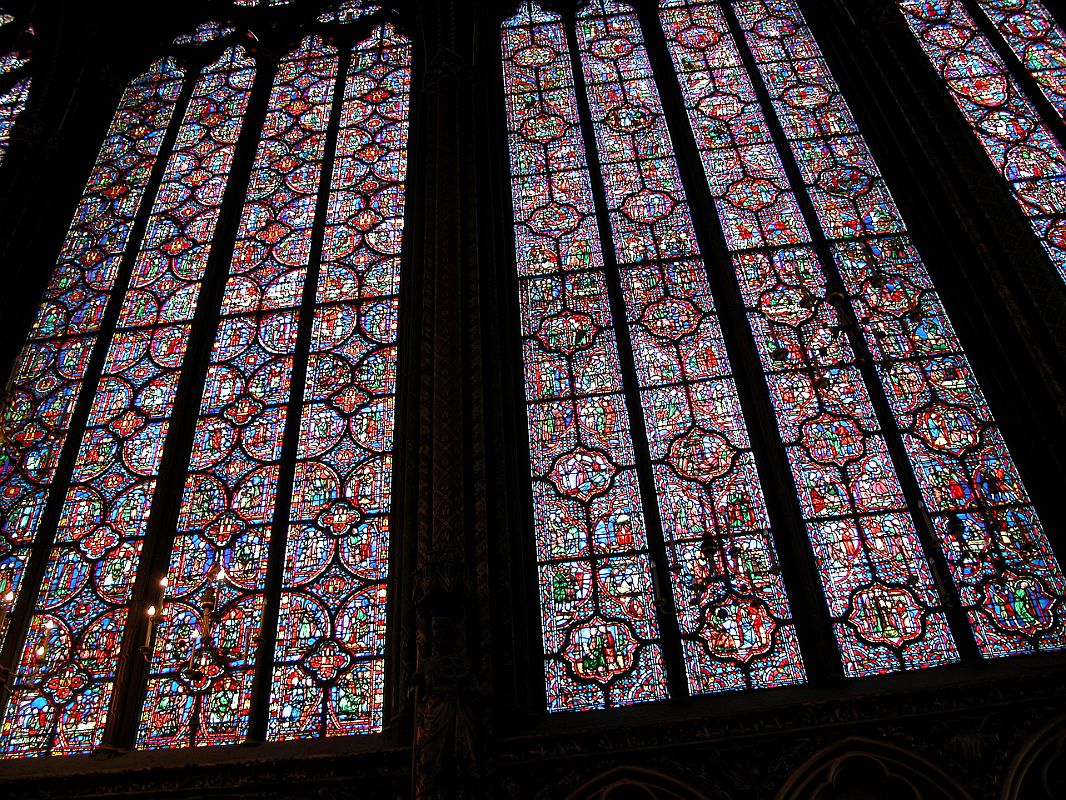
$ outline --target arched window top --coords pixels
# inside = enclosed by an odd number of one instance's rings
[[[562,18],[559,14],[551,10],[545,5],[534,3],[524,2],[519,4],[518,8],[511,17],[503,22],[503,27],[515,28],[531,24],[539,24],[557,22]]]
[[[327,4],[326,9],[316,16],[301,15],[291,19],[287,18],[282,32],[272,34],[275,38],[279,35],[293,43],[314,32],[333,35],[339,30],[346,30],[352,25],[350,34],[346,32],[346,38],[364,38],[370,27],[383,22],[395,21],[397,13],[381,5],[361,0],[340,0],[333,4]],[[262,32],[259,28],[264,19],[271,19],[252,12],[241,13],[238,9],[230,19],[204,21],[193,30],[177,36],[172,44],[189,48],[225,42],[236,37],[247,36],[254,43]],[[263,5],[263,9],[268,13],[271,6]],[[352,26],[357,22],[363,22],[361,26]],[[285,13],[283,8],[277,13]]]

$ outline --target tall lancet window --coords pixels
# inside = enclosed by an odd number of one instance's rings
[[[275,66],[255,58],[255,37],[232,24],[207,23],[175,41],[174,56],[155,63],[127,86],[78,209],[50,286],[13,377],[0,496],[9,554],[3,564],[3,588],[18,596],[4,608],[13,622],[5,652],[14,656],[0,735],[0,750],[7,756],[71,754],[120,741],[146,748],[237,743],[247,738],[288,739],[377,732],[381,723],[397,335],[411,49],[385,13],[347,3],[313,21]]]
[[[1013,195],[1062,278],[1066,281],[1066,197],[1060,188],[1066,179],[1066,152],[1061,139],[1066,133],[1062,118],[1066,112],[1066,36],[1040,0],[922,0],[901,0],[899,5],[911,31],[944,82],[949,93]],[[1027,72],[1032,81],[1033,95],[1028,95],[1018,79]],[[1016,62],[1018,74],[1012,73],[1012,62]]]
[[[806,677],[791,607],[816,604],[834,635],[845,675],[859,677],[957,662],[960,634],[990,657],[1066,646],[1062,607],[1066,585],[987,405],[890,194],[797,6],[790,0],[667,0],[650,16],[614,0],[593,0],[565,17],[530,3],[502,25],[501,35],[515,226],[515,245],[548,705],[551,710],[605,708],[666,697],[799,683]],[[796,595],[805,563],[822,580],[821,598]],[[786,535],[805,538],[806,560],[780,559]],[[767,479],[792,487],[792,497],[766,508]],[[685,149],[699,157],[703,174],[687,174],[675,154]],[[771,425],[776,436],[749,437],[749,424]],[[665,93],[682,101],[676,113],[664,106]]]

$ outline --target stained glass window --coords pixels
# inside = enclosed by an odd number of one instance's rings
[[[792,151],[851,306],[850,317],[860,323],[857,332],[870,353],[913,472],[982,653],[990,656],[1066,647],[1066,635],[1050,612],[1063,596],[1066,585],[1008,451],[942,305],[876,165],[823,60],[795,55],[818,52],[793,0],[738,6],[738,17]],[[812,81],[830,93],[831,113],[794,98]],[[1003,604],[1006,595],[1017,596],[1018,604]],[[783,23],[777,32],[768,22],[775,18]]]
[[[117,655],[152,502],[178,380],[229,169],[254,72],[253,65],[239,49],[231,49],[203,71],[188,106],[152,210],[96,390],[25,646],[8,719],[16,720],[48,701],[49,725],[12,725],[13,748],[62,754],[97,745],[117,666]],[[76,702],[80,714],[62,713],[63,700]],[[47,653],[41,660],[35,651],[46,638]]]
[[[647,532],[622,386],[619,352],[606,293],[602,248],[583,150],[565,33],[557,18],[530,8],[503,27],[506,63],[516,65],[506,73],[520,287],[523,304],[523,340],[546,663],[549,708],[598,708],[666,697],[665,680],[647,544]]]
[[[671,648],[680,649],[689,693],[776,686],[805,679],[775,543],[783,534],[768,519],[757,463],[784,463],[796,493],[791,505],[804,530],[846,676],[860,676],[953,663],[960,658],[934,562],[946,565],[982,656],[1066,647],[1066,632],[1055,614],[1066,585],[989,409],[872,155],[793,0],[666,0],[651,31],[624,2],[595,0],[568,23],[531,3],[503,24],[501,35],[515,222],[515,239],[548,701],[550,710],[599,708],[664,696]],[[672,139],[680,130],[700,158],[716,224],[695,225]],[[783,454],[753,452],[746,422],[769,410]],[[675,77],[685,111],[669,125],[657,88]],[[747,330],[720,325],[717,305],[739,296]],[[731,369],[728,351],[754,346],[759,376]],[[674,73],[654,74],[644,37],[662,42]],[[734,380],[762,388],[762,409],[742,407]],[[729,260],[723,271],[699,245],[719,236]],[[631,602],[619,608],[610,589],[622,563]]]
[[[715,4],[665,3],[662,15],[694,131],[742,292],[801,504],[807,532],[818,563],[846,673],[859,675],[951,661],[955,656],[946,623],[882,431],[848,337],[842,334],[846,318],[827,298],[831,277],[815,248],[756,96],[722,12]],[[778,70],[762,73],[791,83],[788,63],[774,63]],[[835,89],[823,73],[810,91]],[[766,9],[753,1],[738,8],[747,15]],[[794,11],[781,2],[774,11]],[[806,64],[808,73],[821,62]]]
[[[30,88],[30,78],[27,73],[29,61],[29,48],[33,34],[32,27],[20,24],[14,16],[0,11],[0,50],[7,50],[0,54],[0,163],[6,153],[9,144],[11,132],[18,117],[25,108]]]
[[[250,735],[251,683],[259,673],[263,729],[272,740],[376,732],[382,725],[385,620],[398,308],[410,76],[410,45],[388,21],[369,19],[328,46],[319,33],[305,37],[273,72],[260,69],[235,26],[208,22],[174,41],[190,68],[165,58],[131,82],[122,98],[11,385],[13,400],[6,409],[2,492],[7,546],[2,589],[26,593],[29,622],[11,635],[21,642],[0,730],[0,752],[9,756],[82,753],[106,743],[117,706],[141,712],[140,748],[236,743]],[[124,659],[147,659],[147,685],[138,682]],[[225,234],[226,206],[242,210],[235,231]],[[360,16],[349,2],[334,17],[349,24]],[[42,573],[39,585],[22,586],[24,574]],[[139,596],[153,603],[148,613],[132,605]],[[244,151],[251,175],[236,168]],[[252,112],[257,92],[266,111]]]
[[[158,62],[127,86],[62,248],[58,262],[26,344],[15,366],[11,384],[12,399],[5,405],[5,447],[0,468],[0,502],[3,506],[5,548],[3,588],[20,599],[23,574],[49,499],[61,450],[65,444],[75,403],[85,387],[83,382],[91,353],[100,339],[101,324],[149,175],[152,171],[165,130],[173,113],[183,75],[170,60]]]
[[[945,83],[951,97],[975,133],[992,163],[1002,176],[1062,278],[1066,281],[1066,200],[1059,188],[1066,178],[1066,152],[1030,98],[1026,96],[1003,59],[960,0],[901,0],[900,5],[908,26]],[[1054,106],[1062,113],[1059,89],[1066,56],[1062,49],[1062,35],[1039,3],[986,2],[982,4],[1012,49],[1016,50]],[[1025,6],[1025,14],[1005,14],[1010,7]],[[1022,34],[1035,25],[1033,40]]]
[[[612,231],[614,255],[626,309],[661,522],[685,652],[690,692],[699,693],[733,688],[785,685],[804,678],[783,584],[768,529],[767,512],[708,279],[702,267],[693,224],[636,16],[618,5],[593,5],[579,15],[576,32]]]
[[[404,207],[410,44],[387,25],[352,52],[345,83],[339,135],[333,163],[321,266],[318,277],[295,482],[290,513],[270,715],[270,738],[283,739],[377,731],[381,728],[390,504],[401,240]]]
[[[1040,0],[977,0],[978,7],[990,20],[1009,47],[1037,82],[1044,94],[1061,116],[1066,116],[1066,38],[1063,31]]]

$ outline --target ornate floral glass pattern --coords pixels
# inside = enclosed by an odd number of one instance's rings
[[[385,25],[354,50],[347,78],[332,176],[300,434],[299,449],[287,542],[272,691],[269,735],[273,740],[373,732],[381,729],[390,504],[398,305],[410,75],[410,43]]]
[[[0,463],[0,510],[3,520],[3,560],[0,566],[0,589],[19,592],[29,549],[37,535],[74,406],[83,388],[83,378],[141,200],[184,77],[171,60],[159,62],[127,86],[74,217],[27,343],[16,364],[10,388],[13,396],[4,407],[5,446]],[[28,733],[16,731],[18,716],[37,712],[28,707],[6,719],[0,736],[4,749],[24,750],[9,738]],[[34,667],[24,663],[16,668],[25,676]],[[47,718],[38,728],[47,730]]]
[[[1029,71],[1045,95],[1061,116],[1066,116],[1066,39],[1061,28],[1039,0],[977,0],[977,4],[993,23],[1004,40]]]
[[[666,689],[646,535],[615,335],[606,294],[606,279],[565,34],[559,18],[529,6],[503,25],[504,74],[511,160],[536,537],[549,710],[611,707],[666,697]]]
[[[97,388],[64,506],[15,684],[11,749],[60,754],[89,750],[99,742],[116,672],[118,653],[149,515],[178,380],[198,295],[254,70],[241,51],[232,49],[205,70],[194,90],[156,198]],[[49,640],[46,659],[36,658],[35,651],[45,635]],[[49,724],[40,725],[44,711]]]
[[[222,313],[205,384],[171,560],[163,612],[156,639],[138,743],[143,747],[233,744],[246,734],[255,657],[263,608],[263,592],[300,306],[311,246],[311,230],[337,68],[337,55],[316,37],[309,37],[294,53],[282,60],[279,66],[241,220],[222,303]]]
[[[1066,152],[1023,93],[1003,62],[958,0],[901,0],[900,5],[910,29],[946,84],[952,98],[972,128],[995,167],[1006,180],[1010,189],[1061,276],[1066,280],[1066,198],[1059,188],[1066,179]]]
[[[663,5],[662,19],[697,143],[734,263],[803,511],[847,675],[865,675],[944,663],[957,657],[931,574],[914,528],[877,419],[837,309],[827,297],[826,278],[747,73],[719,6],[674,0]]]
[[[777,559],[769,534],[769,523],[736,389],[659,98],[635,15],[619,2],[593,2],[577,17],[577,32],[635,361],[662,525],[691,693],[791,684],[803,679],[801,660]]]
[[[1066,627],[1061,620],[1066,583],[961,346],[869,150],[793,0],[754,0],[737,5],[737,14],[803,176],[804,183],[832,251],[863,336],[872,355],[945,556],[983,655],[994,656],[1066,647]]]

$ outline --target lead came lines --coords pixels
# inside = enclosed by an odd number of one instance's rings
[[[525,368],[535,526],[540,579],[549,710],[599,708],[665,698],[666,691],[658,627],[654,618],[650,566],[627,413],[621,391],[620,365],[607,301],[603,264],[576,105],[565,34],[557,17],[528,5],[504,25],[502,33]]]
[[[803,681],[804,674],[776,555],[768,534],[769,522],[735,387],[662,110],[635,16],[623,4],[597,1],[578,14],[577,29],[635,356],[673,590],[682,637],[690,690],[695,693],[781,685]]]

